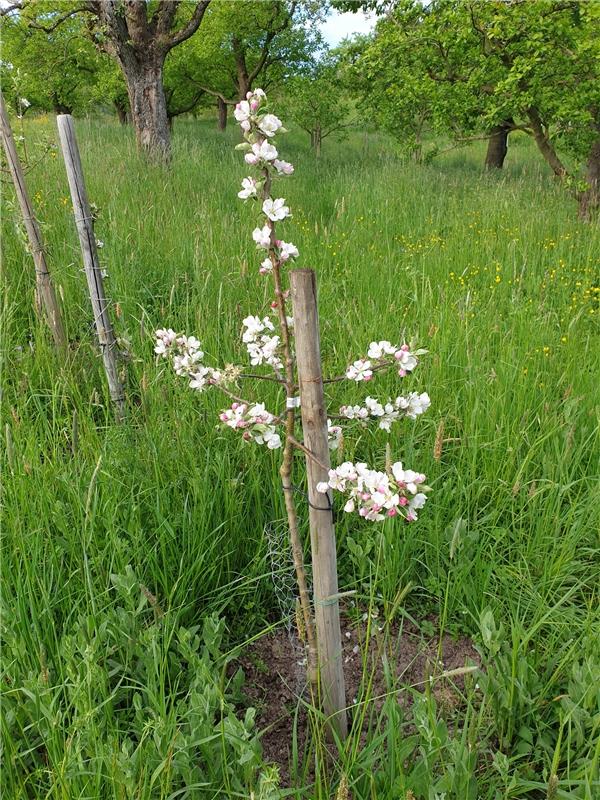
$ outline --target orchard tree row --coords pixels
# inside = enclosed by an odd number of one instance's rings
[[[424,152],[427,141],[432,142],[432,132],[448,136],[457,144],[480,138],[489,139],[485,165],[489,170],[503,167],[510,135],[517,130],[529,134],[552,171],[578,198],[581,217],[590,218],[600,205],[600,3],[571,0],[398,0],[392,2],[333,0],[337,7],[345,10],[370,9],[383,13],[373,36],[348,46],[345,53],[358,91],[362,93],[364,105],[380,126],[390,131],[417,159],[436,154],[434,146]]]
[[[305,82],[315,83],[329,68],[318,59],[324,48],[317,25],[322,16],[318,4],[302,0],[204,0],[195,3],[184,0],[84,0],[80,3],[71,1],[21,0],[3,8],[1,77],[4,94],[16,113],[39,110],[81,114],[95,107],[113,107],[122,123],[132,122],[139,147],[161,160],[170,156],[170,130],[173,118],[210,104],[217,108],[219,128],[226,128],[229,107],[244,99],[258,82],[267,88],[292,81],[301,106]]]
[[[351,39],[328,53],[318,30],[330,4],[315,0],[18,0],[2,8],[2,86],[16,113],[24,113],[23,98],[34,109],[81,113],[98,106],[113,107],[122,122],[132,121],[139,147],[156,158],[169,160],[172,118],[210,105],[216,110],[219,127],[225,129],[229,110],[257,86],[284,91],[295,123],[308,132],[317,153],[325,136],[344,128],[351,120],[376,125],[394,135],[401,147],[419,160],[435,157],[441,136],[457,147],[477,139],[487,139],[486,169],[502,168],[513,132],[529,134],[553,173],[578,200],[581,218],[591,219],[600,206],[600,3],[566,0],[332,0],[331,5],[342,11],[370,10],[380,15],[372,35]]]

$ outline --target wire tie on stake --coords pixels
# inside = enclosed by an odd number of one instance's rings
[[[315,510],[321,511],[325,511],[333,513],[333,506],[330,498],[328,493],[324,495],[328,502],[328,507],[320,507],[315,505],[311,503],[308,493],[296,486],[292,484],[292,490],[302,495],[306,500],[309,506]]]

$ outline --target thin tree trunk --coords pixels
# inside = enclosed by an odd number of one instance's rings
[[[512,124],[508,121],[502,123],[494,128],[491,132],[488,141],[488,145],[485,162],[485,169],[489,171],[495,169],[502,169],[508,149],[508,136],[512,128]]]
[[[157,161],[168,161],[170,157],[170,136],[166,102],[162,78],[163,65],[160,59],[155,59],[145,64],[124,65],[131,110],[131,117],[135,131],[138,148]]]
[[[225,131],[227,126],[228,116],[228,108],[226,104],[221,97],[217,97],[218,119],[218,129],[221,131]]]
[[[535,141],[542,155],[553,171],[556,176],[560,178],[565,178],[568,174],[567,168],[563,165],[545,131],[539,114],[535,108],[529,108],[528,115],[530,120]]]
[[[27,191],[23,172],[18,157],[12,132],[3,97],[0,92],[0,127],[8,164],[10,170],[25,226],[28,236],[36,274],[36,290],[38,298],[43,306],[47,322],[51,330],[56,346],[61,349],[66,347],[67,340],[62,321],[62,317],[51,278],[47,266],[42,236]]]
[[[119,122],[123,126],[127,125],[129,121],[128,119],[127,108],[123,105],[117,101],[114,101],[114,105],[116,110]]]
[[[322,132],[321,127],[319,122],[314,131],[314,144],[315,154],[318,158],[321,154],[322,136]]]

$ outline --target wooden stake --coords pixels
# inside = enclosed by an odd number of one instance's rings
[[[118,374],[116,341],[109,315],[93,227],[93,220],[87,196],[81,162],[72,117],[67,114],[57,116],[58,132],[65,165],[79,238],[97,335],[101,350],[111,398],[113,402],[117,420],[122,421],[124,417],[124,395]]]
[[[43,307],[46,319],[52,333],[56,346],[61,349],[66,348],[67,342],[62,317],[46,261],[42,236],[28,195],[23,172],[17,153],[13,135],[3,97],[0,92],[0,128],[6,156],[28,237],[36,274],[36,290],[38,298]]]
[[[347,734],[347,724],[338,592],[336,545],[332,511],[328,496],[316,491],[316,483],[327,480],[330,460],[321,365],[319,328],[315,274],[312,269],[291,270],[290,277],[298,376],[304,444],[313,457],[306,455],[313,578],[313,600],[315,613],[320,687],[323,709],[340,737],[345,738]]]

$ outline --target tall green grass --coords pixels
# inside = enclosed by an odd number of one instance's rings
[[[406,738],[398,735],[397,707],[387,702],[366,743],[358,737],[303,796],[331,797],[342,773],[358,797],[453,797],[576,797],[591,800],[599,790],[598,532],[600,525],[598,414],[600,231],[576,220],[574,206],[542,167],[526,141],[517,139],[502,175],[483,175],[478,146],[420,166],[402,160],[389,140],[358,131],[347,142],[329,144],[319,162],[294,132],[282,145],[297,171],[283,189],[295,215],[285,226],[285,238],[300,247],[301,265],[317,269],[325,371],[336,374],[374,339],[411,339],[431,351],[407,383],[432,395],[429,414],[391,434],[393,456],[426,473],[434,491],[418,523],[410,528],[389,520],[380,531],[343,516],[337,527],[342,588],[356,588],[362,604],[392,607],[400,591],[411,585],[401,608],[417,620],[434,613],[442,629],[474,636],[486,658],[485,696],[472,687],[464,714],[449,726],[457,737],[444,742],[432,699],[416,719],[425,784],[404,774]],[[170,173],[143,163],[133,151],[130,133],[104,121],[84,120],[76,124],[90,198],[98,208],[97,232],[118,334],[127,344],[128,423],[114,426],[93,337],[62,159],[52,150],[28,175],[72,343],[68,359],[61,362],[33,311],[33,267],[23,244],[10,188],[3,189],[2,425],[10,443],[2,458],[4,785],[5,797],[218,797],[271,791],[251,746],[249,776],[237,749],[240,732],[223,733],[227,710],[239,695],[221,670],[224,658],[213,651],[214,680],[223,769],[187,779],[173,752],[203,764],[193,734],[177,749],[198,691],[188,674],[177,678],[174,665],[190,664],[176,639],[218,614],[227,625],[226,651],[278,620],[264,530],[267,522],[284,518],[274,455],[246,447],[215,426],[219,397],[190,393],[153,358],[151,332],[161,325],[196,334],[216,363],[244,360],[238,336],[243,316],[266,309],[271,298],[251,242],[252,214],[235,196],[243,173],[233,129],[220,135],[205,122],[183,121],[175,126],[173,167]],[[346,454],[382,464],[384,434],[366,433],[346,441]],[[43,135],[56,140],[52,119],[29,124],[30,153],[41,152]],[[362,398],[360,386],[332,392],[332,407]],[[375,543],[370,556],[358,559],[345,544],[348,539]],[[398,392],[392,375],[369,387],[378,397]],[[432,454],[441,421],[446,440],[439,463]],[[460,746],[461,732],[480,747],[474,760]],[[153,659],[126,643],[146,636]],[[141,584],[159,605],[136,606]],[[153,697],[134,700],[136,681]],[[147,713],[142,725],[132,704],[140,702]],[[146,736],[156,742],[152,753],[143,749]],[[311,775],[298,772],[298,792]]]

